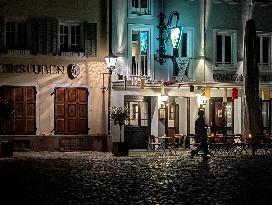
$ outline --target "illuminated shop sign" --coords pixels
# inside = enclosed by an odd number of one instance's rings
[[[219,82],[239,82],[243,81],[243,74],[227,73],[214,73],[213,76],[214,81]],[[272,82],[272,74],[260,74],[259,77],[260,81],[263,82]]]
[[[221,82],[236,82],[243,81],[243,76],[242,74],[228,73],[214,73],[213,76],[214,81]]]
[[[25,65],[21,64],[17,65],[9,64],[0,64],[0,73],[20,73],[39,74],[64,74],[65,72],[65,67],[63,66],[57,65],[59,66],[53,65]]]

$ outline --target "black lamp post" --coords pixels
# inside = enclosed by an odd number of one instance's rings
[[[111,113],[110,109],[111,107],[111,90],[112,84],[111,80],[112,72],[115,68],[118,56],[114,55],[112,51],[112,0],[109,0],[109,22],[108,20],[109,26],[109,55],[105,57],[106,65],[107,63],[107,68],[109,69],[108,76],[108,116],[107,121],[108,131],[108,135],[112,134],[111,133],[110,112]]]

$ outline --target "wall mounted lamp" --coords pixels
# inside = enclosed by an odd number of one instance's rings
[[[172,47],[176,49],[178,49],[180,42],[182,34],[182,27],[178,26],[179,17],[179,13],[177,11],[173,11],[169,16],[168,20],[165,24],[165,20],[166,16],[161,12],[160,11],[159,20],[159,24],[157,27],[159,30],[159,39],[158,37],[159,43],[159,49],[157,49],[158,55],[156,59],[160,64],[161,65],[165,63],[166,62],[166,58],[173,58],[173,56],[167,55],[166,56],[166,52],[165,45],[166,45],[168,40],[171,39]],[[172,22],[174,17],[175,17],[175,26],[172,26]]]

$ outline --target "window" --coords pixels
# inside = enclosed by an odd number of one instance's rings
[[[129,109],[130,113],[130,119],[128,125],[131,126],[144,126],[144,127],[148,126],[149,122],[148,113],[148,102],[135,102],[131,101],[129,102],[125,102],[125,107],[127,107]]]
[[[7,20],[5,29],[6,35],[5,34],[6,40],[6,48],[9,49],[15,49],[19,50],[23,49],[27,49],[27,45],[28,39],[27,35],[28,35],[27,23],[25,22],[8,21]]]
[[[233,67],[236,65],[237,61],[237,54],[236,35],[236,31],[223,31],[215,30],[215,63],[216,67]]]
[[[258,35],[257,38],[257,46],[258,48],[257,53],[258,63],[260,68],[268,68],[270,64],[270,48],[271,50],[270,43],[270,36],[268,35]]]
[[[128,3],[128,7],[129,15],[151,15],[151,4],[152,0],[129,0]]]
[[[68,51],[75,52],[80,52],[81,50],[81,30],[80,25],[60,25],[60,51],[63,52],[70,52]]]
[[[131,74],[133,75],[137,75],[141,76],[146,75],[150,75],[150,69],[151,65],[150,58],[150,38],[150,29],[146,28],[138,28],[134,27],[136,28],[131,28],[129,32],[129,39],[131,39],[129,43],[129,52],[131,67]]]

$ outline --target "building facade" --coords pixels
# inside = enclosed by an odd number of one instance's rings
[[[270,1],[231,0],[227,1],[223,0],[138,0],[115,0],[113,4],[113,53],[119,56],[117,64],[113,74],[112,104],[116,106],[127,106],[130,111],[130,120],[123,131],[123,140],[128,141],[130,149],[139,148],[146,148],[146,135],[150,134],[157,136],[167,135],[172,137],[175,133],[186,134],[194,134],[194,122],[197,117],[197,112],[200,108],[205,110],[205,118],[209,125],[212,133],[220,133],[239,134],[243,132],[243,72],[244,50],[244,32],[246,20],[253,18],[256,22],[258,49],[258,59],[260,74],[260,91],[263,124],[263,132],[271,133],[271,104],[270,100],[271,80],[271,19],[269,15],[272,10]],[[182,27],[182,35],[180,39],[180,45],[177,49],[171,45],[170,33],[166,31],[177,24]],[[113,142],[119,141],[119,129],[112,125]],[[166,17],[160,19],[161,11]]]
[[[69,150],[100,150],[105,147],[107,130],[106,120],[107,110],[107,93],[103,92],[107,86],[107,69],[104,58],[108,53],[108,20],[107,13],[108,4],[107,0],[101,0],[89,1],[85,0],[53,1],[2,1],[0,5],[1,16],[0,21],[0,45],[1,49],[0,62],[0,98],[10,100],[15,106],[15,119],[6,122],[6,132],[1,128],[2,135],[14,140],[16,149],[50,150],[48,151]]]

